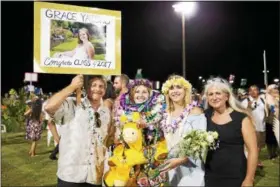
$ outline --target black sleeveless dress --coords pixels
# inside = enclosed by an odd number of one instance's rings
[[[247,160],[244,153],[244,142],[241,130],[242,125],[242,121],[246,116],[245,114],[235,111],[230,113],[232,120],[226,124],[220,125],[214,123],[211,118],[212,114],[212,110],[207,110],[205,114],[207,118],[207,131],[217,131],[219,135],[219,147],[215,150],[209,150],[207,155],[205,167],[205,187],[241,187],[242,182],[245,178],[247,169]]]

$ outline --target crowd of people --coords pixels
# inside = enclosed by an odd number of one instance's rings
[[[53,136],[56,147],[49,157],[55,160],[58,152],[58,167],[57,174],[59,187],[70,186],[202,186],[210,187],[221,186],[253,186],[257,167],[263,168],[262,163],[258,156],[261,149],[267,147],[269,159],[278,159],[279,138],[275,131],[275,125],[279,124],[279,89],[277,85],[269,85],[264,94],[260,94],[259,88],[255,85],[249,86],[248,93],[243,89],[236,94],[232,92],[231,84],[226,80],[219,77],[209,79],[204,86],[203,94],[194,93],[191,83],[179,75],[171,75],[162,86],[161,91],[153,89],[152,84],[149,80],[143,78],[131,80],[127,75],[123,74],[115,77],[113,82],[98,75],[90,76],[88,81],[84,81],[84,76],[80,75],[75,76],[70,84],[58,92],[43,101],[38,97],[33,96],[29,109],[24,113],[27,117],[26,128],[26,138],[32,142],[29,153],[31,157],[36,156],[36,145],[42,134],[42,121],[46,121],[49,133],[48,144],[50,146],[50,136]],[[212,131],[218,132],[217,150],[209,150],[205,159],[195,159],[188,155],[171,159],[168,154],[191,130]],[[75,92],[84,87],[85,93],[80,102]],[[153,171],[159,171],[159,175],[154,175]],[[131,156],[130,151],[135,150],[137,151]]]

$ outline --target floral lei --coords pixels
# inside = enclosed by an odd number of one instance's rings
[[[152,88],[152,83],[147,79],[136,79],[134,80],[130,80],[129,84],[128,85],[128,89],[130,90],[134,87],[138,85],[143,85],[148,88]]]
[[[159,122],[157,121],[161,120],[164,109],[163,105],[164,103],[164,96],[158,92],[157,91],[153,91],[151,96],[145,103],[139,104],[135,104],[130,101],[129,94],[127,93],[122,95],[120,99],[120,107],[117,112],[117,116],[115,118],[115,123],[118,127],[120,124],[120,117],[123,113],[128,116],[133,112],[135,112],[144,113],[145,119],[144,119],[151,131],[153,128],[153,124]],[[128,119],[130,119],[129,116]]]
[[[163,84],[162,89],[162,93],[165,95],[167,95],[169,90],[171,87],[171,86],[176,85],[180,85],[184,87],[184,88],[188,90],[192,90],[192,86],[191,85],[188,81],[181,77],[179,78],[173,78],[169,80],[168,80]]]
[[[180,122],[181,123],[185,116],[187,116],[194,107],[197,106],[197,102],[195,101],[194,101],[186,107],[177,119],[171,121],[171,123],[168,122],[168,113],[164,113],[163,116],[163,120],[161,122],[161,129],[166,133],[174,133],[179,126]]]

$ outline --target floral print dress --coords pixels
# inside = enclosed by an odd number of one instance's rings
[[[42,132],[42,123],[40,121],[32,119],[28,119],[26,129],[26,139],[29,140],[36,141],[40,140]]]

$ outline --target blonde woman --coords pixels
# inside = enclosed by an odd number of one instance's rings
[[[168,79],[164,84],[162,88],[162,91],[166,98],[167,109],[161,124],[161,127],[164,133],[166,140],[169,152],[173,149],[176,149],[177,145],[182,139],[184,135],[192,130],[206,130],[206,119],[201,109],[195,106],[191,102],[191,94],[192,88],[191,84],[182,77],[177,75],[171,75]],[[169,186],[204,186],[204,171],[203,162],[200,160],[194,160],[190,157],[184,157],[182,158],[171,158],[166,161],[166,166],[162,168],[161,172],[168,172],[169,178]]]
[[[78,46],[73,50],[60,53],[55,53],[54,56],[55,57],[57,58],[70,57],[78,59],[86,59],[90,60],[94,58],[95,51],[93,46],[91,42],[90,41],[90,35],[88,29],[84,28],[80,28],[78,34]]]
[[[205,186],[209,187],[224,186],[230,187],[245,186],[253,186],[253,184],[258,157],[258,153],[256,133],[249,113],[243,109],[238,100],[234,97],[229,84],[226,80],[219,78],[214,78],[207,81],[204,92],[207,100],[206,112],[207,122],[207,131],[217,131],[219,135],[219,148],[214,151],[209,150],[207,156],[205,167]],[[244,152],[244,143],[248,151],[248,156],[246,160]]]

